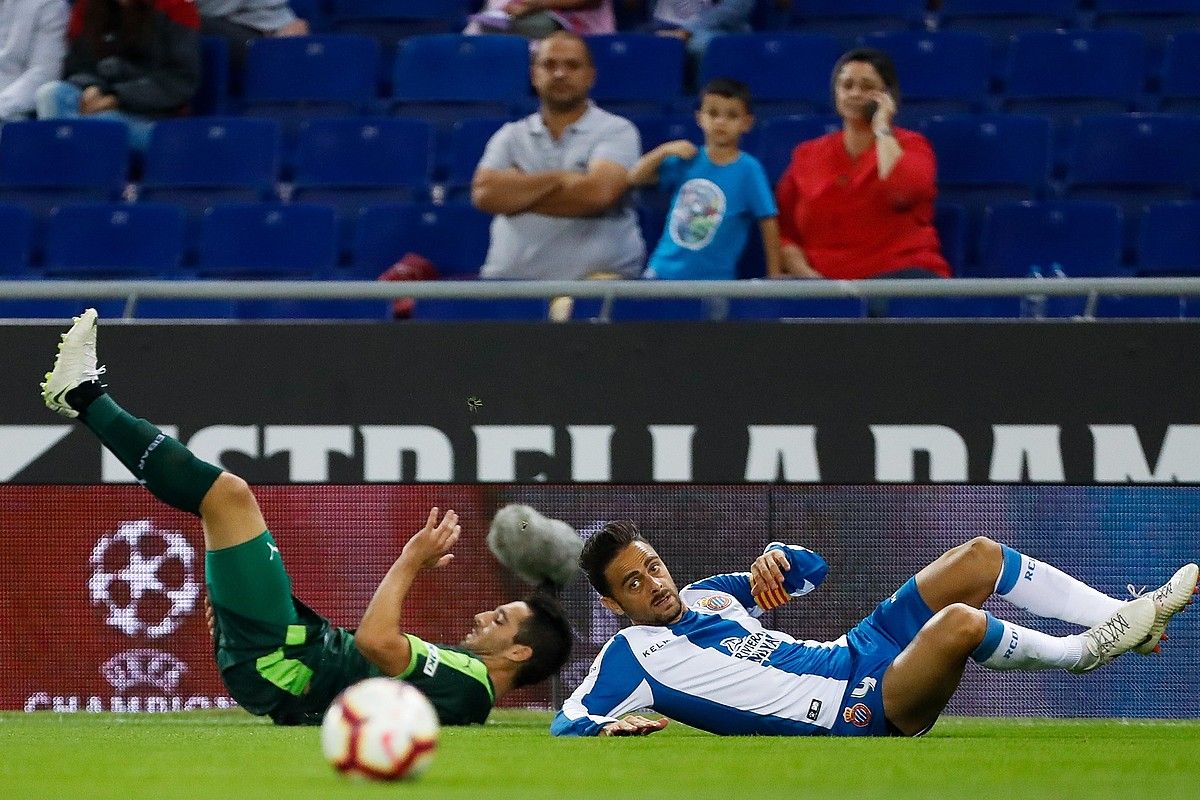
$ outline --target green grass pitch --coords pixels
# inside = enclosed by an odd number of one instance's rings
[[[316,728],[276,728],[265,721],[236,711],[153,715],[0,713],[0,796],[7,798],[145,798],[198,800],[259,797],[280,800],[389,797],[578,800],[584,798],[684,798],[698,800],[750,797],[819,798],[983,798],[1200,797],[1200,722],[945,719],[924,739],[718,738],[676,724],[652,737],[615,739],[553,739],[546,733],[550,714],[499,710],[487,726],[443,730],[437,756],[429,772],[415,782],[372,784],[344,780],[331,771],[320,756]]]

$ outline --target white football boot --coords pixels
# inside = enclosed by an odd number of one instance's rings
[[[1180,568],[1165,584],[1146,596],[1153,600],[1156,611],[1156,616],[1147,641],[1135,648],[1137,652],[1144,655],[1155,651],[1164,635],[1167,624],[1172,617],[1188,605],[1197,589],[1197,583],[1200,578],[1200,568],[1194,563],[1189,563]]]
[[[1156,607],[1152,598],[1147,595],[1124,604],[1103,622],[1079,634],[1083,643],[1083,653],[1079,662],[1068,670],[1074,673],[1085,673],[1104,665],[1146,641],[1155,623],[1156,617]]]
[[[93,308],[88,308],[79,316],[74,318],[72,327],[61,336],[53,369],[47,373],[41,387],[43,400],[48,408],[63,416],[70,418],[77,418],[79,413],[66,402],[66,394],[72,389],[86,382],[97,380],[105,371],[104,367],[97,368],[97,311]]]

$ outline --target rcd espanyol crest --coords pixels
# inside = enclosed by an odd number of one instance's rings
[[[105,622],[128,636],[162,637],[176,630],[186,615],[195,608],[201,589],[195,573],[195,551],[180,531],[158,529],[149,519],[122,523],[116,532],[102,536],[97,542],[90,556],[92,571],[88,586],[92,602],[107,609]]]

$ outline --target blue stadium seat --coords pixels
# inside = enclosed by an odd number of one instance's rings
[[[424,34],[451,33],[462,29],[469,4],[467,0],[332,0],[330,24],[333,29],[343,32],[370,35],[384,41],[394,42],[403,38]]]
[[[105,201],[118,199],[125,184],[129,167],[128,133],[124,123],[108,120],[80,119],[8,122],[0,131],[0,202],[15,202],[39,214],[61,203],[81,201]]]
[[[353,253],[354,268],[363,277],[374,277],[409,252],[418,253],[434,263],[443,277],[476,276],[485,260],[490,239],[490,218],[467,203],[451,203],[443,206],[424,204],[388,204],[365,209],[359,217],[355,230]]]
[[[272,120],[237,118],[166,119],[155,125],[147,153],[141,193],[141,198],[178,203],[193,211],[202,210],[216,202],[251,201],[273,197],[279,168],[280,126]]]
[[[889,299],[887,306],[887,315],[892,318],[921,319],[969,319],[1016,318],[1021,316],[1021,299],[1016,297],[903,297]]]
[[[686,139],[698,145],[703,143],[704,137],[696,122],[693,114],[667,114],[629,115],[628,119],[637,127],[644,153],[664,143],[678,139]]]
[[[418,116],[446,124],[473,116],[490,115],[507,115],[524,111],[532,101],[529,80],[529,54],[527,40],[514,36],[467,36],[452,34],[414,36],[401,44],[394,66],[392,100],[398,114]]]
[[[546,320],[548,315],[548,301],[544,299],[518,299],[491,299],[485,300],[463,299],[422,299],[415,302],[411,319],[416,320],[465,321],[539,321]]]
[[[821,33],[837,36],[843,46],[848,47],[864,32],[899,31],[922,26],[924,21],[925,0],[856,0],[849,2],[842,0],[802,0],[791,4],[792,11],[788,27],[808,32]]]
[[[1089,116],[1080,120],[1069,162],[1066,179],[1066,194],[1071,197],[1109,200],[1121,204],[1130,220],[1135,219],[1144,203],[1156,201],[1189,199],[1195,189],[1200,188],[1200,153],[1194,144],[1200,140],[1200,117],[1189,115],[1143,114]]]
[[[20,276],[28,267],[32,256],[34,223],[32,213],[22,206],[11,204],[0,204],[0,275],[9,276]]]
[[[52,211],[47,222],[43,271],[50,276],[68,275],[93,278],[118,277],[169,278],[177,273],[183,260],[185,223],[183,210],[174,206],[154,203],[138,204],[106,204],[66,205]]]
[[[728,301],[727,320],[843,319],[848,318],[862,318],[865,314],[865,307],[862,301],[853,298],[787,299],[761,298],[735,298]]]
[[[985,214],[980,245],[980,271],[983,277],[1027,277],[1031,266],[1038,265],[1044,270],[1054,263],[1059,264],[1067,275],[1073,277],[1125,276],[1129,274],[1119,266],[1122,247],[1122,219],[1120,210],[1115,204],[1096,201],[1055,201],[1051,202],[1002,203],[990,207]]]
[[[756,113],[760,118],[828,110],[831,106],[830,76],[833,66],[844,49],[835,37],[825,34],[777,33],[773,34],[730,34],[715,38],[707,49],[700,68],[700,86],[714,77],[732,77],[748,84],[754,98]]]
[[[612,301],[610,319],[615,322],[658,321],[708,321],[725,319],[728,313],[728,301],[721,298],[711,299],[667,298],[659,299],[617,298]]]
[[[391,302],[386,300],[241,300],[235,304],[233,314],[239,319],[247,320],[288,319],[332,320],[383,320],[391,318]]]
[[[1013,38],[1008,57],[1004,105],[1008,110],[1042,113],[1059,123],[1069,122],[1083,114],[1132,111],[1145,82],[1145,43],[1140,34],[1127,31],[1106,30],[1102,31],[1032,31],[1018,34]]]
[[[1166,46],[1160,91],[1160,110],[1181,112],[1200,113],[1200,30],[1178,31],[1171,37]]]
[[[967,264],[968,242],[968,216],[963,206],[953,203],[938,202],[935,207],[935,217],[934,222],[943,255],[952,268],[952,274],[963,275]]]
[[[883,50],[891,56],[901,77],[902,97],[897,122],[908,127],[914,127],[913,122],[937,114],[981,111],[987,101],[993,67],[991,43],[983,34],[964,31],[920,32],[903,31],[870,34],[862,38],[863,44]]]
[[[336,257],[336,223],[333,208],[309,204],[289,204],[252,203],[217,205],[207,211],[202,221],[198,253],[197,272],[202,275],[317,278],[327,276],[334,266]]]
[[[685,54],[683,42],[675,38],[641,34],[590,35],[587,40],[596,66],[597,78],[591,94],[592,99],[607,110],[620,114],[654,111],[669,111],[679,100],[683,87]]]
[[[1156,204],[1150,206],[1142,217],[1140,223],[1137,266],[1138,273],[1144,275],[1200,275],[1200,203],[1194,202]]]
[[[448,152],[443,164],[448,198],[453,199],[462,195],[469,188],[479,161],[489,140],[508,120],[503,117],[477,117],[458,121],[452,125],[448,139]]]
[[[1200,307],[1194,298],[1176,296],[1115,296],[1105,295],[1099,297],[1095,309],[1095,317],[1102,318],[1149,319],[1195,318]]]
[[[1197,29],[1200,25],[1200,0],[1093,0],[1092,24],[1097,28],[1117,28],[1136,31],[1142,34],[1151,48],[1160,53],[1171,35],[1177,32]]]
[[[323,107],[335,113],[362,113],[376,97],[376,83],[380,67],[380,45],[375,39],[364,36],[326,34],[306,37],[260,38],[254,41],[247,54],[244,99],[247,112],[265,116],[277,111],[287,114],[289,110],[310,113]]]
[[[140,319],[237,319],[237,304],[234,300],[171,298],[144,298],[137,301],[133,309],[133,317]]]
[[[921,125],[921,131],[929,140],[936,156],[939,197],[962,204],[976,217],[987,203],[1009,200],[1031,200],[1040,197],[1050,177],[1051,153],[1051,134],[1048,119],[1036,115],[994,114],[990,115],[955,115],[930,119]]]
[[[328,17],[328,3],[324,0],[288,0],[288,4],[292,10],[298,17],[307,21],[311,30],[315,33],[322,33],[327,31],[330,23]]]
[[[1076,12],[1076,0],[942,0],[938,14],[942,29],[957,29],[977,31],[990,37],[995,45],[995,54],[1000,54],[1011,36],[1018,33],[1034,30],[1055,30],[1073,25]]]
[[[201,40],[201,80],[199,88],[191,101],[192,112],[199,116],[224,115],[228,110],[230,79],[230,58],[228,41],[222,37],[204,36]]]
[[[45,319],[60,322],[66,321],[90,307],[96,308],[102,318],[121,318],[125,304],[123,300],[99,299],[93,298],[55,299],[0,299],[0,318],[9,319]]]
[[[316,119],[301,126],[295,161],[294,200],[331,204],[344,215],[355,215],[361,207],[390,200],[411,199],[427,191],[432,171],[434,132],[430,125],[419,120],[394,118],[376,119]]]
[[[779,116],[765,120],[759,128],[757,138],[753,145],[745,148],[760,160],[772,185],[778,181],[790,163],[793,151],[801,143],[842,129],[842,121],[838,116],[830,114]]]

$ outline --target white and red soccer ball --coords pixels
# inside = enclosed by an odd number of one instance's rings
[[[378,677],[361,681],[347,688],[333,702],[325,714],[321,729],[322,750],[326,758],[337,771],[343,774],[379,780],[394,780],[417,776],[426,770],[432,761],[440,730],[436,712],[426,697],[411,685],[395,679]]]

